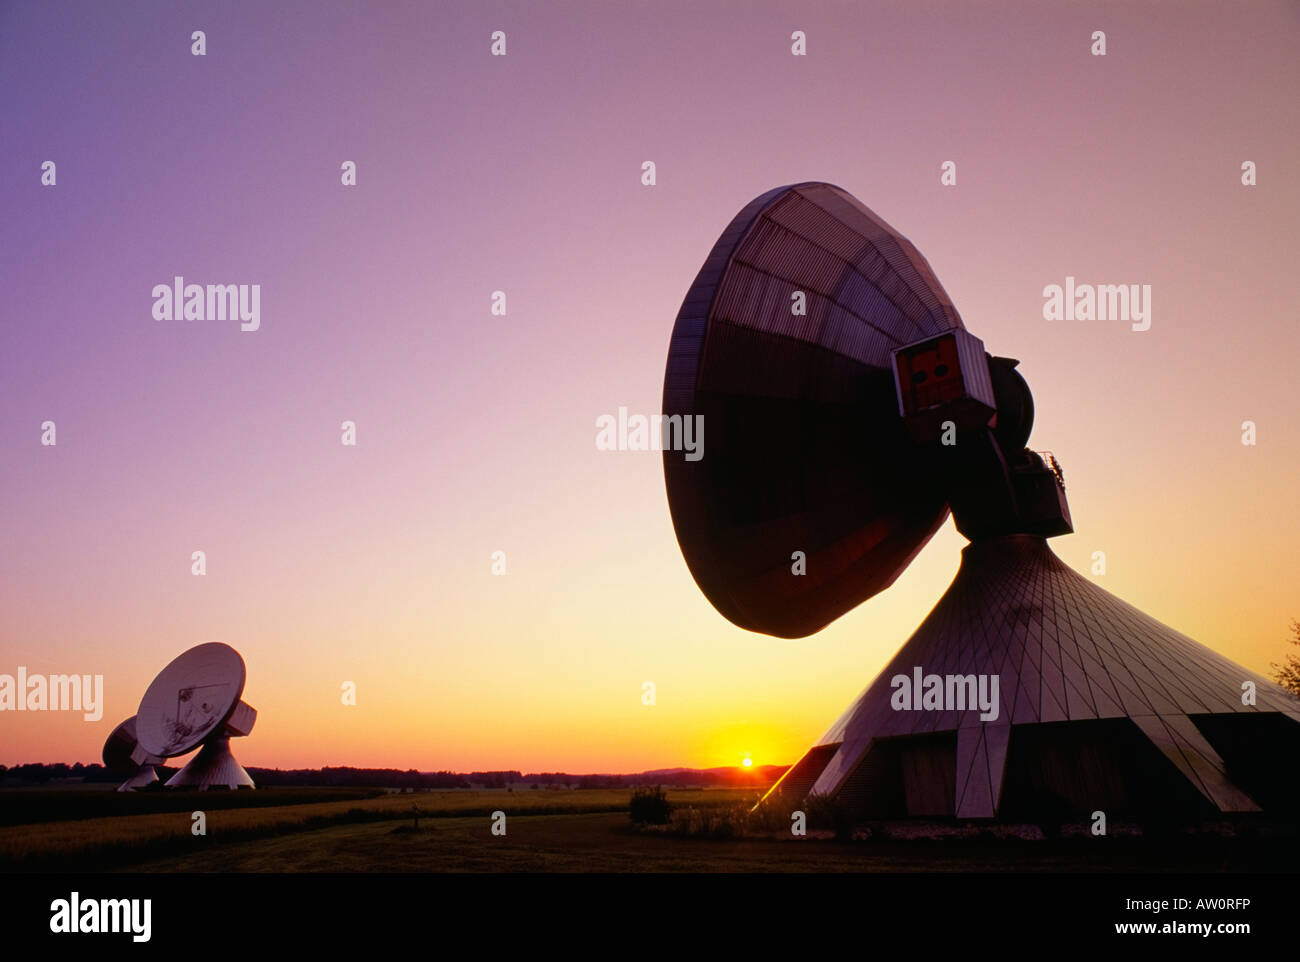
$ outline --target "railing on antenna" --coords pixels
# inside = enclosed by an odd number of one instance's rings
[[[1052,452],[1048,451],[1036,452],[1043,459],[1047,466],[1054,476],[1061,489],[1065,491],[1065,486],[1062,468]]]

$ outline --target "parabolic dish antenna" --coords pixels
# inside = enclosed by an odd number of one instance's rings
[[[240,700],[246,679],[244,662],[236,650],[222,643],[206,643],[182,653],[160,672],[143,695],[136,718],[136,733],[139,744],[135,757],[145,753],[165,758],[183,755],[201,746],[199,754],[167,782],[168,787],[193,787],[202,790],[210,787],[253,788],[252,779],[234,759],[229,750],[229,737],[247,735],[252,729],[257,712]]]
[[[893,583],[951,511],[957,529],[970,540],[954,583],[890,664],[767,797],[797,806],[808,794],[841,798],[858,814],[876,817],[931,815],[983,818],[1047,811],[1241,812],[1300,804],[1300,782],[1275,760],[1300,752],[1300,700],[1114,597],[1058,560],[1045,539],[1073,531],[1060,465],[1026,447],[1035,414],[1032,396],[1013,359],[991,356],[964,324],[927,262],[912,244],[843,189],[810,181],[768,191],[745,206],[717,240],[685,297],[672,331],[662,398],[669,439],[674,418],[703,418],[705,444],[695,461],[665,442],[663,460],[669,506],[683,557],[702,592],[723,615],[742,628],[787,638],[811,634]],[[1245,680],[1259,693],[1248,706],[1240,699]]]
[[[744,207],[718,239],[686,296],[672,333],[664,386],[664,415],[702,416],[708,434],[704,457],[692,462],[666,449],[664,463],[668,499],[681,549],[698,586],[721,613],[740,627],[788,638],[810,634],[893,583],[948,516],[954,464],[937,463],[934,450],[914,444],[912,434],[941,427],[900,419],[895,354],[906,346],[923,402],[931,391],[954,393],[953,419],[988,433],[995,380],[1018,407],[1009,447],[1018,454],[1032,418],[1032,404],[1009,358],[989,364],[980,341],[966,332],[952,302],[917,248],[840,187],[814,182],[769,190]],[[795,551],[802,553],[806,575],[790,578]]]
[[[117,791],[127,791],[136,790],[157,782],[158,778],[153,766],[164,762],[163,758],[146,754],[139,763],[132,758],[138,747],[135,728],[136,718],[132,716],[119,724],[106,739],[102,752],[103,764],[108,771],[121,774],[130,774],[129,778],[117,787]]]

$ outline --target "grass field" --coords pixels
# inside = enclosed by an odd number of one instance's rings
[[[983,842],[957,845],[909,842],[841,843],[825,839],[754,839],[721,841],[634,832],[624,813],[508,817],[505,837],[491,836],[487,817],[423,820],[419,831],[399,830],[393,824],[341,825],[282,837],[201,849],[135,865],[132,871],[157,872],[927,872],[1051,871],[1079,872],[1142,871],[1187,872],[1270,868],[1256,856],[1244,861],[1240,849],[1225,841],[1189,846],[1161,846],[1158,855],[1137,839],[1040,843]],[[1278,858],[1272,869],[1290,872],[1290,858]]]
[[[203,810],[256,807],[367,799],[383,795],[383,789],[321,787],[317,788],[276,788],[247,792],[115,792],[111,784],[100,788],[76,789],[25,788],[0,792],[0,827],[45,822],[125,815],[157,814]]]
[[[1151,872],[1292,871],[1299,853],[1295,835],[1254,838],[1205,835],[1180,838],[1078,837],[1033,841],[976,836],[944,841],[896,836],[841,843],[814,832],[804,839],[778,834],[772,837],[715,839],[633,829],[627,813],[630,792],[624,788],[535,792],[449,791],[303,802],[311,790],[284,791],[273,805],[269,791],[255,805],[216,809],[213,799],[253,801],[254,793],[169,795],[176,810],[157,813],[140,797],[143,812],[0,827],[0,871],[285,872],[855,872],[1126,871]],[[677,807],[720,812],[754,798],[748,790],[669,790],[668,796]],[[191,811],[207,813],[207,835],[191,834]],[[81,801],[88,811],[117,811],[118,801],[97,802],[89,797]],[[491,834],[491,812],[506,812],[506,836]],[[412,809],[417,803],[422,810],[416,831]]]
[[[411,821],[415,805],[422,809],[421,821],[473,815],[486,825],[492,811],[503,810],[509,816],[626,812],[630,793],[628,789],[600,789],[512,792],[501,790],[466,791],[457,790],[355,797],[356,790],[273,789],[265,791],[232,793],[150,793],[60,792],[57,820],[41,820],[39,805],[17,799],[18,793],[4,793],[0,801],[9,823],[0,829],[0,870],[91,870],[129,865],[143,859],[187,852],[198,843],[213,851],[234,842],[320,829],[332,826]],[[729,805],[752,797],[752,792],[727,789],[671,791],[675,803],[700,807]],[[207,835],[192,834],[192,812],[205,813]],[[316,800],[340,793],[346,794],[342,800]],[[122,814],[123,807],[135,806],[136,814]],[[83,817],[68,817],[71,810],[78,811]]]

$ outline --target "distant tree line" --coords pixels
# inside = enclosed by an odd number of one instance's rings
[[[580,775],[565,773],[541,773],[524,775],[522,779],[525,783],[568,788],[630,788],[659,786],[676,787],[721,787],[744,786],[765,787],[771,784],[785,772],[787,766],[759,766],[750,770],[724,768],[703,770],[691,769],[618,775],[602,774]]]
[[[422,772],[412,769],[404,771],[395,769],[358,768],[345,766],[290,770],[249,768],[249,773],[259,787],[331,786],[336,787],[380,787],[418,790],[446,788],[471,788],[467,775],[448,771]]]
[[[101,764],[84,765],[80,763],[69,765],[62,763],[47,764],[31,763],[12,767],[0,765],[0,784],[8,783],[21,784],[45,784],[52,780],[77,779],[89,782],[120,782],[124,776],[106,770]]]
[[[258,787],[376,787],[418,790],[463,788],[505,788],[525,785],[535,788],[632,788],[644,786],[691,787],[746,786],[763,787],[775,781],[785,770],[785,766],[765,766],[746,771],[738,769],[680,770],[621,775],[603,774],[537,773],[523,774],[516,770],[460,773],[448,771],[422,772],[412,769],[359,768],[343,766],[292,770],[247,768]],[[106,770],[101,764],[33,763],[9,767],[0,764],[0,785],[24,785],[45,784],[55,780],[79,780],[89,783],[122,781],[125,774]]]

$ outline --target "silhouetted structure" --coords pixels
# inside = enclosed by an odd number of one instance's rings
[[[131,759],[142,765],[148,758],[163,759],[184,755],[200,747],[200,752],[166,783],[168,788],[255,788],[251,778],[230,752],[229,738],[250,734],[256,719],[257,711],[241,700],[246,678],[245,664],[237,651],[221,642],[198,645],[181,654],[159,673],[142,698],[135,720],[137,744]]]
[[[672,334],[664,386],[664,414],[704,417],[708,442],[701,461],[664,450],[665,482],[679,543],[696,583],[720,612],[741,627],[786,638],[811,634],[892,583],[952,511],[957,528],[971,540],[954,583],[890,664],[766,798],[797,805],[809,794],[835,796],[863,816],[1041,817],[1074,811],[1193,813],[1294,809],[1300,797],[1292,765],[1300,746],[1300,703],[1278,687],[1141,613],[1070,569],[1051,552],[1045,538],[1073,531],[1060,465],[1025,448],[1033,421],[1033,398],[1013,359],[986,355],[917,249],[849,194],[828,184],[808,183],[771,190],[746,206],[723,232],[685,298]]]

